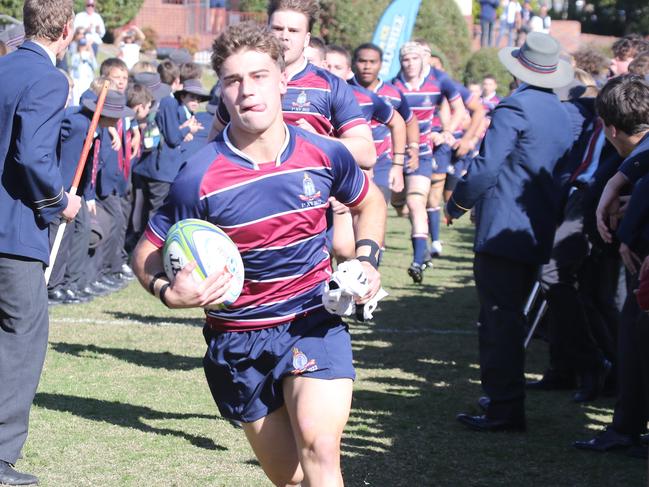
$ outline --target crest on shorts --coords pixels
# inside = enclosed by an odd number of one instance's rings
[[[305,372],[312,372],[318,369],[315,359],[308,359],[307,356],[296,347],[292,349],[293,358],[292,359],[292,364],[294,369],[290,372],[294,375],[299,375]]]
[[[315,185],[312,178],[305,171],[302,183],[303,194],[298,195],[301,201],[307,202],[311,202],[320,198],[321,196],[321,192],[316,190]]]

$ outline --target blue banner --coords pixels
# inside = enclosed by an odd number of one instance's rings
[[[387,7],[380,20],[375,30],[372,42],[380,47],[383,51],[383,61],[381,70],[379,76],[383,79],[389,81],[397,74],[400,68],[399,57],[399,50],[402,45],[410,39],[415,23],[421,0],[395,0]]]

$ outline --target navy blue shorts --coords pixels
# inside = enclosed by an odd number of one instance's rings
[[[323,379],[355,378],[352,357],[351,341],[347,325],[342,322],[339,316],[331,315],[322,308],[305,317],[270,328],[245,332],[225,332],[215,331],[206,326],[203,331],[208,348],[203,360],[205,375],[213,397],[223,417],[244,422],[251,422],[266,416],[283,405],[282,381],[285,377],[302,376]]]
[[[416,175],[423,176],[430,178],[433,170],[433,160],[431,156],[424,156],[419,158],[419,166],[417,170],[411,171],[407,168],[407,164],[405,165],[404,170],[404,176],[412,176]]]
[[[432,172],[434,174],[446,174],[449,166],[451,162],[453,151],[450,145],[446,144],[442,144],[435,147],[433,153],[433,158],[434,160]]]
[[[389,174],[392,167],[392,160],[385,158],[379,159],[373,168],[373,180],[374,184],[381,188],[389,188]]]

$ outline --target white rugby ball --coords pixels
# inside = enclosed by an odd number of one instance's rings
[[[226,267],[232,275],[230,286],[223,304],[208,305],[205,309],[220,309],[234,304],[242,290],[244,279],[244,267],[238,248],[225,232],[216,226],[206,221],[198,219],[185,219],[174,224],[168,231],[163,250],[163,263],[165,272],[170,280],[188,263],[194,260],[198,264],[193,272],[194,278],[200,282],[213,273]]]

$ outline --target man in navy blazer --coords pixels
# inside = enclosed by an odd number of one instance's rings
[[[80,197],[65,194],[57,156],[60,126],[69,89],[66,77],[54,67],[57,58],[63,55],[73,35],[72,21],[74,17],[73,0],[42,1],[26,0],[23,11],[26,42],[15,51],[0,59],[0,77],[7,81],[0,92],[0,218],[3,223],[0,233],[0,484],[21,485],[38,482],[35,476],[16,471],[12,466],[18,459],[27,435],[29,412],[39,380],[47,346],[48,324],[47,293],[43,271],[49,260],[48,224],[58,218],[73,219],[80,207]]]
[[[458,421],[477,430],[524,430],[526,425],[524,407],[524,348],[525,324],[523,309],[541,265],[549,260],[557,221],[560,191],[553,177],[554,165],[570,148],[572,141],[569,116],[551,89],[567,85],[573,78],[573,71],[569,64],[559,59],[560,44],[547,34],[531,33],[521,48],[503,48],[499,54],[500,60],[520,84],[517,90],[494,109],[491,123],[478,156],[469,168],[468,174],[459,182],[446,208],[447,223],[475,207],[476,221],[474,274],[481,307],[479,321],[480,362],[482,386],[489,399],[480,401],[487,411],[483,416],[458,415]]]

